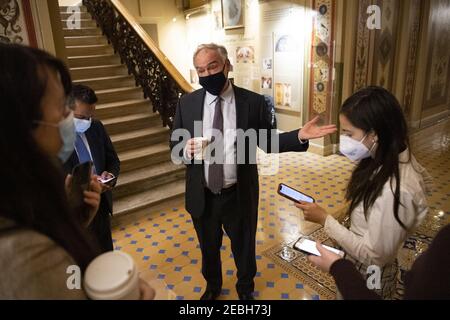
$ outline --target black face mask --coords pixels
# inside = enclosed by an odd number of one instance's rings
[[[222,71],[215,74],[203,77],[199,77],[199,81],[200,85],[204,88],[211,94],[215,96],[219,95],[223,89],[227,80],[223,72],[225,68],[225,65]]]

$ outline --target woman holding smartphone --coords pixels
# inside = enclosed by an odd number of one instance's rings
[[[0,187],[0,299],[86,299],[86,294],[82,288],[71,290],[68,285],[68,267],[78,266],[83,273],[89,264],[98,254],[98,249],[87,235],[79,217],[70,206],[67,198],[62,163],[73,153],[75,137],[73,114],[66,106],[66,98],[71,88],[71,80],[68,70],[61,61],[42,51],[18,45],[4,44],[0,43],[0,68],[2,72],[0,79],[0,176],[2,180]],[[97,212],[100,201],[100,187],[96,177],[92,176],[89,190],[83,193],[85,203],[88,207],[88,222]],[[148,285],[141,285],[142,298],[152,294]],[[70,185],[70,178],[65,182]]]
[[[381,269],[381,287],[376,292],[386,300],[393,297],[398,269],[396,258],[398,251],[410,233],[422,222],[428,210],[425,194],[425,185],[423,176],[427,171],[417,163],[409,148],[409,143],[407,125],[399,103],[391,93],[381,87],[367,87],[354,94],[344,102],[339,116],[342,133],[340,140],[340,152],[357,163],[349,182],[345,198],[350,203],[349,212],[352,224],[348,230],[316,203],[297,203],[297,207],[303,210],[305,220],[323,225],[326,233],[340,245],[346,253],[346,258],[353,261],[359,271],[366,277],[368,267],[374,265]]]

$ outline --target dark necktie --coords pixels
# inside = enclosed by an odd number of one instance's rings
[[[215,151],[215,162],[209,164],[208,182],[208,186],[211,191],[216,194],[222,190],[224,178],[223,165],[224,157],[223,153],[224,148],[223,135],[223,116],[221,106],[222,99],[219,95],[216,100],[213,124],[213,129],[215,129],[221,133],[221,137],[213,137],[214,141],[216,141]],[[217,150],[221,150],[218,153]]]

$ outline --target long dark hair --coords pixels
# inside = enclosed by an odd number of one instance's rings
[[[61,163],[41,150],[33,136],[33,132],[37,126],[35,121],[42,119],[41,101],[45,93],[48,79],[42,69],[47,68],[59,74],[66,96],[71,92],[71,77],[66,67],[61,61],[42,51],[18,45],[0,44],[0,66],[2,71],[0,78],[0,175],[1,179],[0,188],[0,216],[13,220],[22,228],[29,228],[46,235],[67,251],[75,260],[83,271],[97,253],[84,230],[71,212],[65,191],[64,178]]]
[[[399,154],[409,148],[408,128],[400,105],[396,98],[384,88],[372,86],[358,91],[346,100],[342,107],[341,112],[353,125],[367,133],[374,131],[378,137],[378,142],[374,158],[370,157],[360,161],[354,170],[350,179],[346,195],[346,199],[350,202],[350,214],[362,201],[365,216],[381,193],[384,185],[390,179],[391,187],[394,197],[394,204],[393,209],[395,218],[402,227],[406,229],[398,214],[400,204],[400,187]],[[395,182],[395,190],[392,189]]]

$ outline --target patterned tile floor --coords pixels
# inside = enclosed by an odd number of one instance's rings
[[[333,215],[344,207],[343,197],[345,188],[352,169],[352,164],[344,157],[336,155],[324,157],[309,153],[289,153],[275,156],[260,155],[264,164],[271,157],[279,162],[279,173],[260,177],[260,209],[256,241],[258,273],[255,279],[257,299],[305,299],[320,300],[320,296],[306,285],[301,283],[260,253],[279,243],[291,241],[301,233],[308,234],[318,229],[318,225],[304,221],[301,212],[293,206],[291,202],[277,195],[276,190],[278,183],[283,182],[310,194]],[[182,205],[153,212],[127,225],[119,225],[112,230],[116,250],[122,250],[132,255],[137,263],[142,276],[158,289],[157,299],[199,299],[206,285],[200,271],[201,265],[201,254],[191,218]],[[434,180],[433,194],[429,197],[430,213],[425,225],[428,231],[434,234],[442,225],[450,222],[450,167],[448,163],[450,156],[450,120],[448,119],[432,127],[414,133],[411,138],[414,153],[419,162],[427,168]],[[236,271],[230,247],[230,240],[225,235],[222,248],[223,286],[221,299],[238,299],[235,289]],[[260,171],[265,169],[265,165],[261,164]]]

